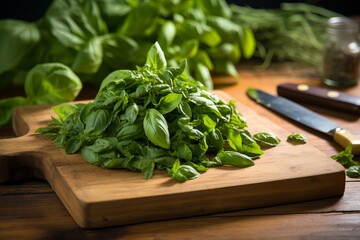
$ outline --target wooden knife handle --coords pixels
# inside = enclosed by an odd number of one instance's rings
[[[360,138],[358,138],[353,135],[347,130],[339,128],[337,128],[333,136],[334,141],[336,142],[344,148],[351,144],[352,146],[352,153],[358,155],[360,154]]]
[[[319,87],[311,86],[303,84],[294,84],[286,83],[278,86],[277,89],[278,95],[282,96],[295,101],[309,104],[322,106],[327,108],[331,108],[336,110],[348,112],[353,114],[360,115],[360,97],[351,95],[340,91]]]

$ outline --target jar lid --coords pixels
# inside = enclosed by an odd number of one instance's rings
[[[359,31],[359,26],[357,22],[349,18],[345,17],[333,17],[329,19],[327,23],[327,29],[328,33],[335,34],[355,34],[357,35]]]

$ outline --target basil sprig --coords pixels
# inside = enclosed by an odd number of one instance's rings
[[[190,79],[185,73],[186,61],[182,62],[179,67],[168,67],[163,53],[158,43],[155,43],[148,52],[146,63],[143,67],[136,70],[121,70],[111,73],[104,80],[94,101],[87,104],[64,105],[52,107],[60,119],[52,118],[53,126],[38,129],[37,132],[45,134],[53,140],[68,153],[74,153],[80,151],[85,160],[92,164],[105,168],[125,168],[135,171],[141,171],[146,179],[152,178],[154,169],[166,169],[168,173],[174,180],[182,182],[196,178],[210,167],[228,165],[242,168],[254,165],[254,159],[263,154],[262,150],[245,128],[247,126],[245,120],[236,109],[235,102],[226,103],[207,91],[200,82]],[[214,160],[208,158],[209,153],[215,154]],[[230,149],[225,149],[226,144]]]

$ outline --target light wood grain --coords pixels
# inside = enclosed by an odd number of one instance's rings
[[[18,135],[26,134],[16,139],[0,140],[1,181],[20,180],[24,176],[28,178],[33,176],[46,179],[50,184],[76,222],[83,228],[93,228],[193,216],[251,208],[275,205],[342,195],[344,188],[345,180],[343,168],[338,164],[309,144],[305,145],[292,145],[284,140],[289,133],[271,122],[261,117],[240,103],[238,108],[248,121],[250,133],[268,131],[272,132],[282,139],[282,143],[275,148],[268,149],[262,157],[256,160],[256,166],[244,169],[225,167],[213,168],[196,179],[185,183],[177,183],[170,179],[165,171],[156,171],[151,180],[144,180],[142,174],[124,170],[106,170],[86,163],[79,154],[66,155],[63,149],[58,149],[55,143],[34,132],[38,127],[49,125],[50,121],[50,115],[55,115],[48,106],[40,106],[24,107],[16,110],[13,121],[14,132]],[[215,91],[216,95],[225,100],[232,98],[222,91]]]

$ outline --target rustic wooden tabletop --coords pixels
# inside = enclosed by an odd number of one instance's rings
[[[10,185],[0,185],[0,239],[359,239],[360,233],[360,179],[347,178],[345,194],[341,197],[263,208],[164,221],[93,230],[86,230],[79,228],[50,187],[48,183],[36,180]],[[256,70],[252,64],[243,64],[239,66],[240,80],[236,85],[232,77],[215,76],[216,89],[220,89],[228,93],[236,100],[255,110],[261,116],[267,118],[290,132],[301,132],[307,134],[308,142],[329,156],[336,154],[342,149],[328,137],[283,118],[264,108],[249,99],[245,93],[248,87],[255,87],[276,94],[276,86],[282,83],[302,83],[321,87],[321,82],[315,70],[293,63],[280,63],[272,65],[268,70]],[[332,120],[349,130],[356,136],[360,136],[360,120],[358,116],[333,110],[307,105],[311,109]],[[94,98],[97,90],[91,87],[86,86],[77,100]],[[23,93],[20,88],[9,91],[0,90],[0,98]],[[15,136],[9,127],[0,129],[0,138],[7,138]],[[360,85],[342,90],[353,95],[360,96]]]

